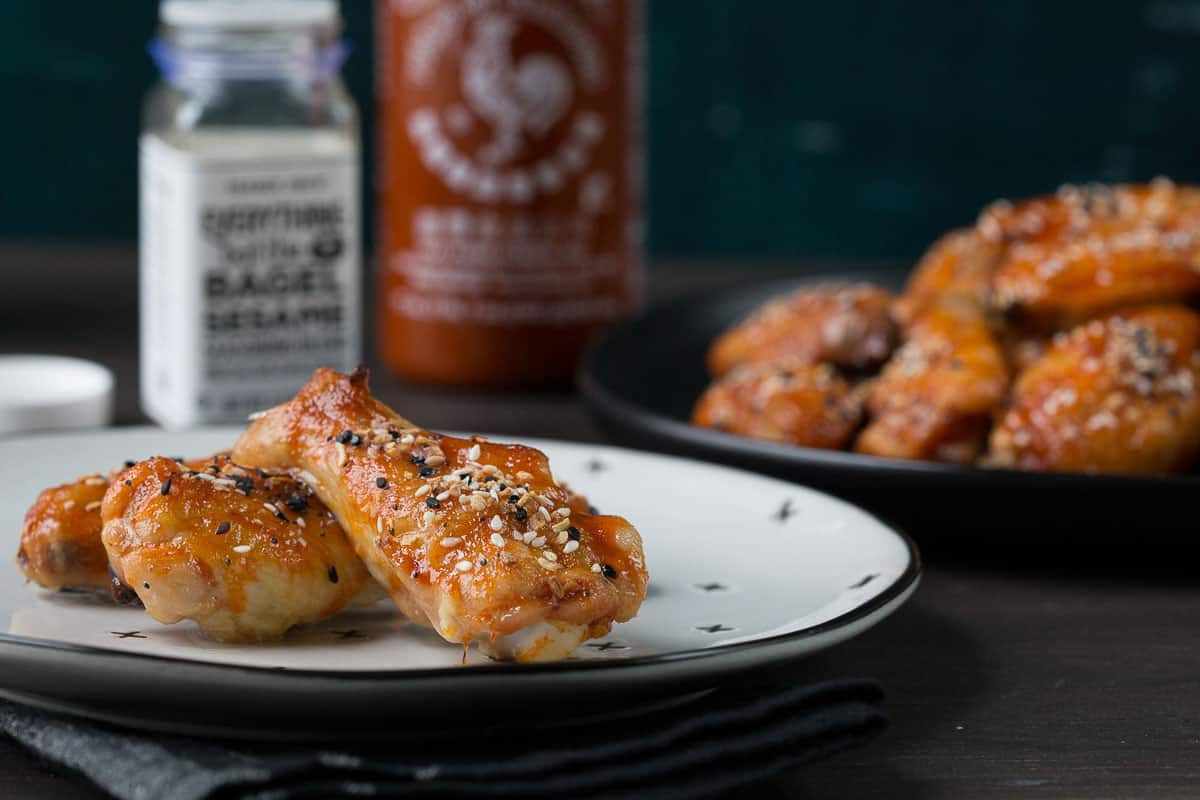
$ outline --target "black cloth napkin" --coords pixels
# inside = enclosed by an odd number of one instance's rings
[[[254,798],[260,800],[355,797],[635,797],[659,800],[712,796],[872,739],[886,727],[880,686],[872,680],[848,679],[803,686],[745,689],[720,689],[673,706],[596,721],[530,731],[521,729],[518,711],[504,728],[491,727],[481,736],[463,735],[380,745],[273,745],[249,742],[222,742],[138,732],[50,714],[11,703],[0,703],[0,729],[45,760],[74,769],[121,800],[199,800],[203,798]]]

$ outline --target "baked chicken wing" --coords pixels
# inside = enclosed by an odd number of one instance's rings
[[[1132,310],[1091,321],[1056,337],[1046,353],[1018,376],[1010,404],[991,434],[990,464],[1026,469],[1112,473],[1166,473],[1188,466],[1200,451],[1200,402],[1196,394],[1200,369],[1200,316],[1186,308],[1166,306]]]
[[[891,294],[884,289],[867,284],[827,284],[799,290],[788,296],[767,302],[745,320],[724,333],[713,342],[708,353],[708,367],[713,376],[721,376],[741,364],[789,359],[812,364],[827,362],[846,369],[861,370],[876,367],[890,356],[897,335],[890,314]]]
[[[906,329],[928,310],[935,307],[946,297],[961,297],[980,306],[987,305],[990,296],[992,276],[1002,251],[1000,244],[986,237],[980,236],[975,228],[951,231],[935,242],[917,264],[904,289],[893,305],[892,313],[899,323]]]
[[[1187,299],[1200,296],[1200,190],[1159,180],[1149,185],[1069,187],[1049,198],[1036,198],[1016,205],[1000,204],[984,215],[982,226],[1008,242],[1006,253],[993,278],[993,297],[997,305],[1015,319],[1049,328],[1061,328],[1124,305]]]
[[[44,490],[25,515],[17,557],[18,565],[28,579],[46,588],[56,590],[71,589],[108,590],[111,585],[108,559],[101,541],[101,503],[110,481],[99,474],[90,474],[73,482]]]
[[[827,449],[840,449],[849,443],[862,418],[862,402],[859,394],[827,364],[813,365],[795,361],[780,363],[763,362],[742,365],[713,382],[697,402],[692,417],[694,424],[749,437]]]
[[[992,414],[1004,398],[1009,378],[1003,351],[997,343],[978,304],[962,295],[946,297],[911,324],[907,341],[899,349],[870,388],[866,403],[871,420],[854,445],[858,452],[894,458],[935,460],[965,463],[974,460],[982,449]]]
[[[160,456],[136,463],[115,480],[102,501],[102,543],[116,576],[135,591],[152,618],[167,624],[191,618],[209,634],[220,641],[259,641],[276,639],[293,626],[326,618],[354,601],[372,597],[373,586],[369,574],[328,509],[306,486],[286,475],[275,475],[238,466],[223,455],[203,464],[186,465]]]
[[[613,622],[633,618],[646,594],[647,576],[639,533],[622,518],[589,514],[571,507],[571,495],[553,478],[546,456],[534,448],[438,435],[411,424],[369,394],[365,369],[348,376],[321,368],[293,400],[269,410],[250,426],[235,446],[234,458],[241,463],[294,470],[332,509],[377,580],[388,587],[395,603],[413,622],[430,625],[445,639],[465,646],[474,641],[493,656],[525,660],[562,659],[586,639],[607,634]]]

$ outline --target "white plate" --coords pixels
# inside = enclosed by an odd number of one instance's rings
[[[737,674],[800,657],[852,637],[892,612],[915,590],[921,567],[912,542],[867,513],[845,502],[796,485],[714,465],[609,447],[523,439],[549,453],[556,475],[588,495],[595,507],[627,517],[642,533],[652,583],[639,617],[581,648],[569,661],[538,666],[497,663],[443,642],[427,630],[403,622],[387,603],[293,631],[278,644],[238,646],[209,641],[190,623],[161,626],[138,609],[114,606],[84,595],[51,593],[26,584],[13,561],[24,511],[42,488],[148,455],[195,456],[230,447],[239,429],[217,429],[180,433],[141,428],[0,440],[0,552],[9,554],[0,570],[0,643],[0,693],[52,708],[164,729],[236,733],[253,731],[292,736],[349,731],[360,733],[434,716],[443,721],[527,702],[550,712],[561,699],[584,715],[613,707],[617,699],[658,698],[711,688]]]

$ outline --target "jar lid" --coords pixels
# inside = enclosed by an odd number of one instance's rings
[[[0,355],[0,435],[20,431],[102,426],[111,423],[113,411],[114,377],[110,370],[97,363],[69,357],[33,355]]]
[[[299,27],[336,24],[339,20],[337,0],[163,0],[160,6],[160,18],[165,25],[183,27],[263,28]]]

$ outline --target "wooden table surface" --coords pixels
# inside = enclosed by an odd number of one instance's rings
[[[915,598],[896,615],[860,637],[803,663],[796,680],[856,675],[877,677],[886,687],[893,726],[874,744],[798,770],[762,788],[762,796],[828,798],[1131,798],[1191,798],[1200,796],[1200,590],[1195,581],[1162,575],[1081,568],[1073,572],[1038,569],[1038,553],[1029,552],[1027,571],[989,569],[987,550],[1005,547],[1005,541],[981,542],[977,556],[966,563],[928,558],[925,579]],[[140,422],[136,401],[136,299],[132,252],[124,248],[57,249],[0,247],[0,353],[36,351],[78,355],[106,363],[117,372],[119,423]],[[468,393],[413,387],[385,377],[376,370],[375,387],[386,401],[433,428],[471,429],[592,441],[601,439],[578,400],[570,395]],[[102,797],[93,787],[39,763],[10,741],[0,738],[0,796],[33,799]],[[661,298],[690,287],[746,278],[746,270],[734,264],[661,264],[652,271],[651,296]],[[1130,531],[1130,543],[1162,548],[1164,560],[1173,560],[1170,546],[1154,540],[1152,517],[1143,531]],[[969,519],[963,521],[962,536],[971,536]]]

